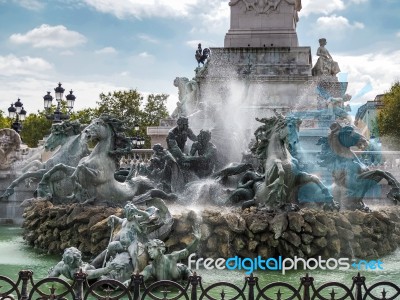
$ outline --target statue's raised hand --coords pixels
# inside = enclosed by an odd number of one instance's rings
[[[114,226],[115,224],[115,217],[117,216],[113,215],[110,215],[112,216],[109,216],[108,220],[107,224],[108,222],[108,226]]]
[[[193,229],[193,233],[194,237],[198,240],[200,240],[201,236],[201,231],[200,224],[196,224],[192,227]]]

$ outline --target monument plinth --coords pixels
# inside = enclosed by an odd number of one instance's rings
[[[225,37],[224,48],[236,47],[298,47],[298,40],[296,30],[296,26],[298,19],[297,13],[301,8],[301,0],[231,0],[229,4],[231,8],[231,13],[230,28]]]

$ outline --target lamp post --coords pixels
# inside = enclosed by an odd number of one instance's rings
[[[25,119],[27,113],[25,109],[24,111],[23,104],[18,97],[18,99],[16,102],[11,104],[11,105],[8,109],[9,114],[9,118],[16,121],[12,122],[11,128],[15,130],[18,134],[21,131],[22,127],[22,123]]]
[[[135,122],[134,127],[134,132],[136,132],[136,136],[132,137],[131,140],[133,148],[134,149],[139,149],[143,148],[145,141],[145,139],[140,136],[139,133],[139,128],[140,130],[139,124]]]
[[[55,98],[57,102],[57,106],[53,114],[50,114],[50,109],[51,111],[53,97],[52,97],[50,91],[43,97],[44,101],[44,106],[45,110],[49,113],[46,117],[54,123],[59,123],[70,118],[70,115],[73,109],[76,97],[73,94],[72,89],[66,97],[66,102],[67,100],[66,106],[68,110],[67,114],[62,113],[61,108],[61,102],[63,101],[63,97],[65,89],[61,85],[63,84],[59,83],[55,89]]]

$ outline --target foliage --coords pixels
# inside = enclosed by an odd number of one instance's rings
[[[77,120],[82,124],[88,124],[92,121],[91,120],[99,116],[100,115],[98,109],[96,108],[87,108],[82,110],[81,110],[71,113],[71,120]]]
[[[5,115],[3,111],[0,110],[0,129],[5,128],[10,128],[11,126],[11,119],[8,118],[7,115]]]
[[[157,126],[159,125],[159,121],[164,118],[167,118],[169,114],[165,105],[168,98],[168,95],[164,94],[160,94],[154,95],[155,94],[151,94],[147,97],[147,101],[143,111],[144,115],[142,121],[144,125],[149,126]]]
[[[126,91],[114,91],[113,93],[109,92],[108,94],[100,93],[100,101],[96,103],[99,105],[98,110],[99,114],[109,114],[114,116],[125,121],[125,126],[128,130],[133,129],[135,122],[141,122],[141,114],[140,107],[143,102],[143,96],[136,90],[132,90]]]
[[[131,89],[127,91],[116,91],[105,94],[100,94],[100,100],[97,108],[88,108],[71,113],[71,120],[79,120],[81,124],[89,124],[91,120],[103,114],[110,114],[124,121],[127,136],[138,136],[145,137],[145,147],[150,147],[150,139],[146,134],[146,127],[151,126],[158,126],[161,119],[168,117],[168,112],[166,106],[168,95],[164,94],[150,94],[145,104],[143,96],[136,90]],[[23,141],[30,147],[37,147],[39,141],[50,133],[52,122],[46,118],[46,114],[52,114],[56,108],[54,104],[49,112],[42,111],[35,114],[29,114],[23,123],[23,127],[20,134]],[[0,110],[0,128],[10,128],[11,120],[5,117],[3,112]],[[61,102],[61,111],[66,114],[66,107],[64,102]],[[139,124],[139,132],[135,132],[134,128],[135,124]]]
[[[100,94],[100,100],[98,103],[99,107],[97,111],[99,115],[104,113],[112,115],[124,121],[126,129],[126,134],[129,136],[138,136],[145,137],[145,147],[150,147],[150,139],[146,134],[146,127],[151,126],[158,126],[161,119],[168,116],[166,104],[169,95],[163,94],[151,94],[147,97],[147,101],[142,110],[144,100],[143,96],[136,90],[131,89],[127,91],[114,91],[113,93],[103,94],[105,93]],[[139,125],[139,132],[134,131],[135,124]]]
[[[38,142],[43,139],[46,135],[50,134],[52,122],[48,120],[43,112],[39,112],[36,114],[29,114],[23,123],[22,131],[20,132],[21,138],[29,147],[33,148],[38,146]]]
[[[169,115],[168,111],[166,107],[166,103],[169,95],[163,94],[150,94],[147,98],[146,104],[143,110],[143,114],[141,124],[140,123],[143,132],[146,128],[150,126],[159,126],[160,120],[168,117]],[[145,137],[145,147],[150,149],[150,142],[151,144],[150,137],[146,136],[146,131],[140,134]]]
[[[392,139],[400,141],[400,87],[400,82],[396,81],[392,86],[388,92],[383,96],[383,100],[384,106],[378,114],[378,125],[380,136],[384,136],[389,137]]]

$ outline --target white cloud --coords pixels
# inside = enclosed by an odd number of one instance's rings
[[[11,102],[15,102],[19,96],[28,114],[35,113],[39,110],[43,110],[43,103],[42,98],[46,93],[46,91],[53,91],[58,82],[52,80],[27,77],[21,77],[17,80],[9,80],[0,77],[0,84],[2,88],[0,90],[0,107],[3,111],[9,107]],[[74,109],[75,111],[90,107],[97,107],[96,103],[99,99],[99,94],[103,92],[106,93],[110,91],[121,90],[128,90],[130,87],[114,84],[105,80],[100,80],[96,82],[80,80],[63,80],[62,84],[66,91],[73,90],[76,100]]]
[[[97,54],[113,54],[117,53],[117,50],[115,48],[111,47],[105,47],[101,49],[100,49],[94,52]]]
[[[319,17],[316,22],[316,29],[321,32],[322,31],[332,30],[333,31],[337,33],[337,32],[350,29],[362,29],[365,27],[363,23],[358,22],[350,23],[350,21],[346,18],[342,16],[339,16],[333,15],[331,16],[327,16]]]
[[[70,48],[82,44],[86,42],[86,38],[81,34],[75,31],[69,31],[66,27],[62,25],[52,26],[46,24],[42,24],[42,25],[29,31],[25,34],[16,33],[10,36],[10,41],[17,44],[29,44],[36,48]]]
[[[369,84],[372,86],[372,90],[364,95],[360,95],[356,99],[352,99],[351,104],[364,103],[368,100],[373,100],[377,94],[381,94],[387,91],[395,80],[400,78],[398,71],[400,68],[400,51],[385,53],[373,53],[356,56],[336,55],[334,56],[334,60],[338,62],[342,72],[347,73],[348,77],[347,79],[349,83],[348,89],[348,93],[353,95],[362,94],[360,91]]]
[[[82,0],[83,2],[101,12],[113,14],[118,18],[122,19],[130,17],[134,17],[140,19],[144,17],[170,17],[185,16],[189,14],[190,6],[196,4],[200,0],[171,0],[167,1],[151,0]]]
[[[400,31],[396,33],[396,37],[399,37],[400,39]]]
[[[139,34],[138,37],[140,39],[150,43],[157,44],[159,43],[159,40],[156,39],[145,34]]]
[[[13,2],[24,8],[31,10],[37,11],[42,9],[43,7],[44,9],[44,4],[41,2],[37,0],[13,0]]]
[[[340,11],[345,9],[345,5],[343,1],[341,0],[328,0],[330,1],[322,0],[303,0],[302,3],[302,9],[300,12],[301,16],[306,16],[312,14],[323,14],[327,15],[332,13],[336,11]]]
[[[152,55],[146,52],[143,52],[139,54],[139,57],[146,58],[154,57]]]
[[[328,15],[334,12],[341,11],[345,10],[350,4],[359,5],[368,2],[370,0],[328,0],[330,1],[324,0],[302,0],[302,9],[300,12],[301,16],[307,16],[311,14],[321,14]]]
[[[41,58],[26,56],[22,57],[18,57],[12,54],[5,56],[0,56],[0,74],[3,76],[26,75],[33,76],[42,77],[43,71],[47,71],[53,68],[51,64],[45,60]]]
[[[66,56],[70,56],[74,55],[74,52],[70,50],[67,50],[60,52],[60,55]]]
[[[191,32],[196,32],[200,34],[206,34],[211,33],[216,34],[223,35],[227,32],[229,28],[230,14],[230,8],[227,1],[223,1],[217,0],[219,1],[209,1],[209,3],[204,7],[208,8],[203,12],[199,14],[200,21],[202,26],[197,26],[193,28]]]

